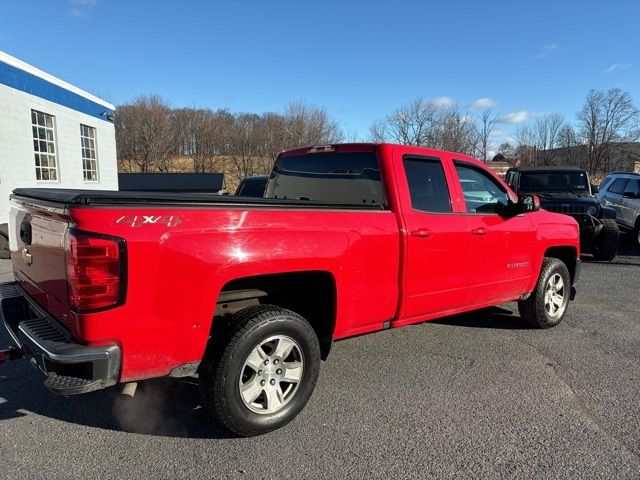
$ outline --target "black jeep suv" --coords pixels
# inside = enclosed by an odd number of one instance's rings
[[[600,205],[592,195],[598,189],[589,183],[588,175],[584,170],[572,167],[527,167],[525,168],[511,168],[507,171],[506,180],[515,192],[519,194],[527,193],[539,195],[542,208],[548,211],[565,214],[573,217],[579,223],[581,247],[585,250],[590,250],[596,260],[612,260],[617,253],[619,241],[619,230],[615,220],[616,216],[614,209]]]

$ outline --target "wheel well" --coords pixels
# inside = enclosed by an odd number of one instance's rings
[[[331,348],[336,316],[336,289],[334,277],[331,273],[324,271],[305,271],[253,276],[234,280],[226,284],[221,291],[221,298],[239,296],[244,297],[238,308],[245,308],[249,302],[255,304],[267,304],[276,305],[293,311],[304,317],[312,326],[317,334],[321,349],[322,360],[326,359]],[[220,307],[221,301],[219,297],[217,304],[216,314],[221,313]],[[214,320],[214,334],[218,323]],[[255,292],[254,296],[249,295],[245,292]],[[232,313],[234,308],[229,308]]]
[[[547,249],[545,253],[545,257],[551,257],[559,259],[566,265],[571,277],[572,283],[575,275],[576,266],[577,254],[576,248],[567,246],[565,247],[554,247]]]

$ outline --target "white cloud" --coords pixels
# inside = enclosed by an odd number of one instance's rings
[[[500,117],[496,120],[500,123],[515,124],[521,123],[526,121],[532,116],[529,112],[525,110],[521,110],[523,111],[513,112],[508,114]]]
[[[491,108],[499,104],[497,101],[493,99],[485,97],[483,97],[476,100],[466,107],[471,110],[475,110]]]
[[[629,68],[633,65],[629,64],[615,63],[611,65],[602,73],[607,74],[609,74],[615,72],[613,71],[624,70]]]
[[[435,105],[443,107],[450,107],[455,105],[456,103],[454,99],[448,96],[441,96],[433,99],[431,102]]]
[[[551,43],[553,44],[547,44],[541,47],[537,55],[537,58],[541,59],[545,59],[549,57],[551,55],[558,49],[558,45],[555,43]]]
[[[80,18],[84,18],[89,16],[89,12],[92,8],[96,6],[98,0],[69,0],[70,7],[69,12],[72,16]]]

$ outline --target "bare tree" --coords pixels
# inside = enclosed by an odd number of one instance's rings
[[[474,154],[476,145],[476,131],[475,124],[472,118],[461,112],[457,106],[443,105],[417,98],[408,104],[401,106],[385,117],[384,121],[378,120],[373,123],[370,128],[370,135],[373,141],[384,141],[389,140],[400,144],[425,146],[458,151],[462,153]]]
[[[490,147],[490,137],[493,132],[498,115],[494,115],[491,109],[487,109],[482,112],[479,120],[479,124],[477,129],[478,141],[478,148],[479,158],[483,160],[486,163],[488,159],[488,154]]]
[[[369,129],[369,137],[372,142],[383,142],[387,141],[387,125],[383,120],[377,119],[372,124]]]
[[[543,165],[550,165],[554,154],[554,150],[558,145],[559,133],[565,122],[564,116],[558,113],[550,113],[537,118],[533,128],[534,138],[534,143],[538,152],[538,156],[542,159]]]
[[[580,144],[576,133],[573,127],[568,124],[564,124],[558,134],[558,138],[557,145],[562,161],[566,165],[577,166],[583,168],[587,167],[585,166],[584,146]]]
[[[238,181],[247,176],[266,172],[261,171],[258,167],[259,151],[258,146],[261,141],[261,120],[259,115],[247,113],[235,115],[233,124],[229,132],[227,152],[234,168],[232,173]]]
[[[498,153],[503,155],[506,159],[513,159],[513,158],[515,154],[515,150],[513,146],[509,143],[507,142],[503,142],[498,148]]]
[[[413,100],[410,104],[402,106],[386,117],[386,130],[389,136],[394,142],[407,145],[428,145],[433,133],[434,123],[437,107],[432,103],[419,98]]]
[[[429,143],[432,147],[445,150],[453,151],[470,155],[474,155],[477,150],[477,128],[472,117],[461,112],[456,106],[439,108],[437,111],[431,138]]]
[[[315,145],[329,143],[338,143],[343,139],[343,134],[338,123],[330,118],[326,109],[308,104],[302,101],[298,101],[290,104],[285,107],[284,114],[285,126],[287,135],[285,139],[286,143],[286,148],[291,148],[300,146]]]
[[[594,174],[609,171],[611,156],[614,144],[618,142],[628,142],[637,140],[640,136],[638,125],[639,110],[634,103],[629,93],[617,88],[612,88],[607,91],[599,90],[589,90],[584,105],[577,115],[578,127],[586,147],[587,167],[590,173]]]
[[[156,95],[138,97],[130,104],[118,107],[115,122],[118,158],[126,165],[130,171],[137,170],[141,172],[147,172],[155,170],[164,171],[169,171],[171,167],[173,136],[171,132],[171,111],[166,101]]]
[[[529,125],[524,124],[517,127],[514,133],[514,135],[516,142],[515,156],[520,161],[522,165],[535,165],[537,158],[537,150],[535,137],[535,133]]]

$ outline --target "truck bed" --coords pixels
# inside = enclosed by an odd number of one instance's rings
[[[18,197],[52,203],[80,205],[120,205],[124,204],[169,205],[192,204],[215,206],[287,207],[297,209],[311,208],[316,209],[380,210],[384,210],[384,206],[377,204],[347,204],[294,199],[281,199],[226,196],[210,193],[129,191],[91,190],[40,188],[18,188],[13,191],[13,195]]]

